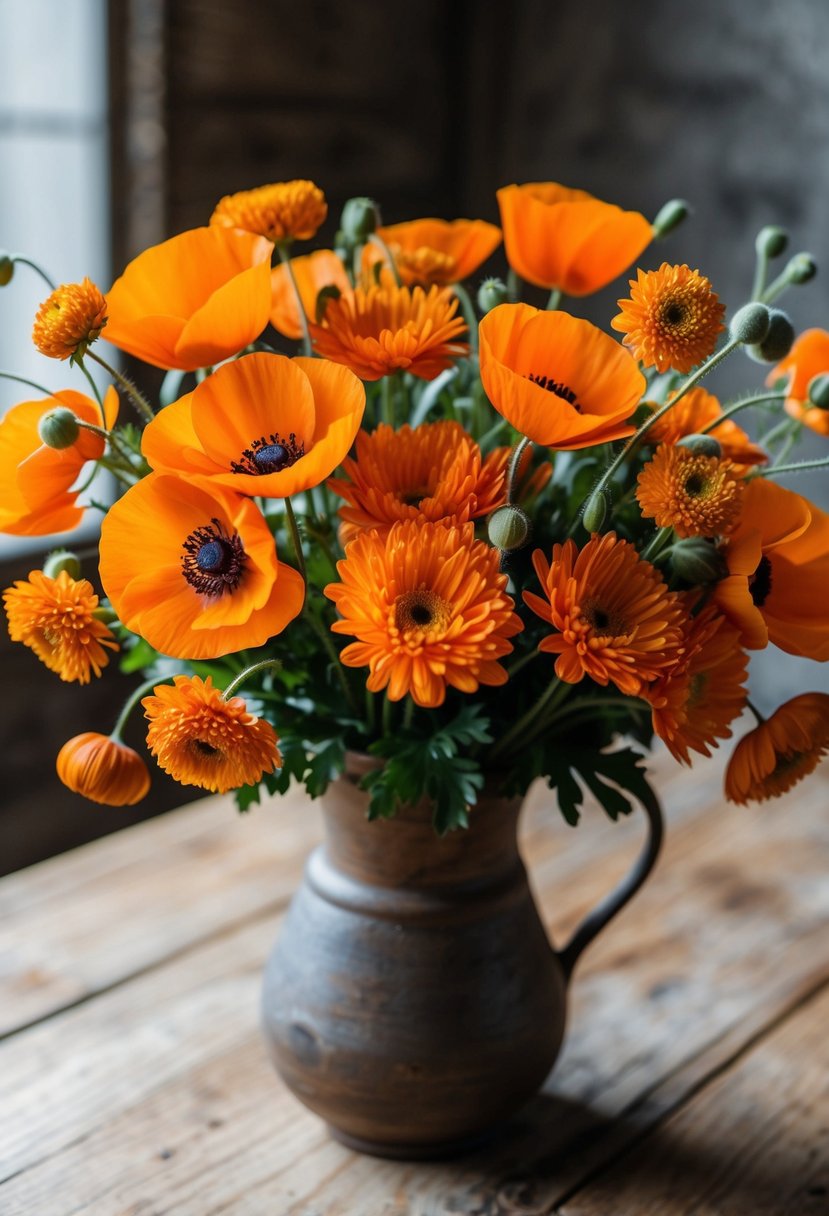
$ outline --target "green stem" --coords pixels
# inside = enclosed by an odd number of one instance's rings
[[[640,559],[647,561],[652,561],[664,548],[673,535],[673,527],[665,527],[660,529],[640,553]]]
[[[284,267],[291,283],[295,298],[303,337],[303,351],[306,356],[313,356],[313,350],[308,320],[303,304],[301,296],[292,265],[289,250],[285,243],[279,242],[276,247],[279,258]]]
[[[799,425],[791,418],[786,416],[782,421],[778,423],[762,436],[760,436],[758,442],[763,447],[768,447],[782,436],[787,436]]]
[[[506,667],[508,678],[511,679],[532,661],[538,657],[543,653],[536,648],[520,658],[511,666]]]
[[[403,721],[403,728],[407,729],[411,727],[412,720],[415,706],[413,698],[408,696],[405,703]]]
[[[112,367],[102,358],[89,348],[85,355],[101,366],[119,385],[129,397],[146,423],[153,421],[155,414],[149,402],[135,385],[124,375]]]
[[[766,720],[764,716],[752,702],[749,698],[746,698],[746,706],[752,713],[757,721],[758,725],[762,725]]]
[[[564,696],[571,686],[563,682],[556,677],[550,682],[536,701],[495,744],[489,758],[493,759],[502,752],[516,739],[524,735],[529,727],[534,725],[544,710],[556,704],[557,700]]]
[[[510,268],[507,277],[507,289],[510,302],[514,303],[520,301],[521,285],[521,280],[517,273],[514,269]]]
[[[12,259],[14,264],[23,264],[34,270],[44,281],[53,293],[57,289],[56,285],[39,265],[27,258],[16,254]]]
[[[550,311],[559,310],[562,298],[562,291],[557,288],[553,288],[550,293],[546,306],[546,310]]]
[[[382,253],[394,278],[397,287],[402,287],[402,282],[401,277],[394,257],[385,241],[375,232],[370,234],[369,239],[370,243],[374,244]]]
[[[782,464],[794,445],[798,437],[799,425],[795,424],[797,428],[790,431],[775,457],[774,465],[772,467],[776,468],[782,465]]]
[[[771,304],[779,298],[792,283],[790,276],[789,268],[787,266],[772,282],[763,292],[758,298],[760,302],[767,304]]]
[[[381,380],[381,420],[390,427],[394,427],[394,407],[392,391],[393,387],[392,383],[393,373],[384,376]]]
[[[103,405],[103,400],[98,386],[90,372],[82,360],[78,360],[77,363],[87,380],[93,392],[93,395],[97,403],[102,424],[105,428],[106,424],[106,418]]]
[[[470,352],[474,355],[478,350],[478,318],[471,298],[465,288],[460,283],[456,283],[451,287],[459,301],[466,322],[469,335]]]
[[[155,676],[143,682],[127,699],[117,719],[110,736],[115,742],[122,743],[122,732],[133,710],[141,698],[149,691],[159,685],[170,682],[173,677],[161,677]]]
[[[383,737],[387,737],[391,735],[392,718],[393,704],[386,692],[383,703],[381,722],[381,729]]]
[[[829,466],[829,458],[801,461],[788,464],[778,464],[770,468],[758,470],[755,476],[762,477],[774,476],[784,473],[795,473]]]
[[[516,446],[511,456],[507,475],[506,498],[507,506],[513,502],[515,485],[522,457],[527,448],[533,442],[524,435]]]
[[[737,402],[723,410],[721,414],[705,426],[699,433],[706,434],[718,427],[724,420],[747,408],[770,401],[780,401],[784,399],[785,393],[778,392],[776,393],[760,394]]]
[[[272,659],[270,660],[263,660],[253,664],[246,668],[240,673],[233,678],[223,691],[223,697],[227,702],[235,693],[237,688],[247,681],[249,677],[260,671],[268,669],[274,670],[278,670],[283,666],[280,660]]]
[[[754,278],[751,296],[751,301],[762,301],[766,282],[766,278],[769,262],[765,252],[758,251],[756,261]]]
[[[29,379],[12,374],[4,371],[0,371],[0,378],[7,379],[25,385],[38,391],[51,398],[57,399],[55,393],[40,384]]]
[[[284,499],[286,516],[291,534],[293,545],[298,566],[307,587],[307,580],[306,567],[300,532],[294,511],[289,498]]]
[[[623,708],[632,713],[650,713],[650,707],[633,697],[586,697],[559,709],[550,716],[547,721],[547,727],[566,714],[569,719],[588,710],[604,708]]]

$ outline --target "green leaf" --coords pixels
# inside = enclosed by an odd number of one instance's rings
[[[330,783],[343,772],[345,765],[345,747],[341,738],[335,738],[327,742],[312,756],[305,779],[306,788],[311,797],[315,798],[324,793]]]
[[[139,638],[134,646],[124,652],[119,663],[120,670],[125,673],[132,673],[143,669],[152,665],[158,659],[158,652],[147,642],[143,638]]]

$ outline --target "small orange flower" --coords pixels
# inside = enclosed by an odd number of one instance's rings
[[[676,760],[690,765],[689,749],[709,757],[718,740],[731,737],[730,723],[741,713],[746,701],[747,656],[739,645],[739,632],[710,604],[695,617],[688,617],[683,644],[683,652],[677,663],[652,684],[643,689],[641,694],[651,705],[654,731],[664,741]]]
[[[390,701],[401,700],[408,692],[419,706],[434,708],[444,703],[447,685],[472,694],[482,685],[502,685],[508,676],[498,660],[513,650],[509,639],[524,628],[505,589],[508,577],[500,573],[498,551],[475,539],[472,525],[457,527],[408,520],[396,523],[385,537],[375,530],[362,531],[347,547],[345,559],[337,567],[341,582],[327,585],[324,593],[335,602],[342,618],[332,625],[332,631],[354,636],[359,640],[345,647],[340,656],[345,666],[371,668],[366,687],[374,693],[386,689]]]
[[[481,220],[459,219],[451,222],[440,219],[429,218],[405,222],[379,228],[378,233],[390,250],[403,283],[409,286],[445,286],[462,281],[475,273],[501,243],[501,232],[498,227]],[[364,271],[370,279],[373,266],[383,261],[382,250],[370,243],[364,247],[363,262]]]
[[[147,738],[148,746],[161,768],[183,785],[193,785],[218,793],[257,782],[265,772],[271,772],[282,764],[277,737],[270,723],[250,713],[242,696],[234,696],[226,700],[209,677],[204,681],[196,676],[177,675],[172,686],[160,684],[142,702],[149,724]]]
[[[742,644],[751,649],[761,649],[771,642],[788,653],[824,661],[829,659],[829,619],[825,608],[829,598],[829,516],[803,497],[762,477],[750,480],[744,496],[740,520],[722,550],[730,573],[714,586],[714,599],[724,614],[740,629]]]
[[[384,424],[369,434],[360,430],[356,442],[356,457],[343,460],[344,478],[331,479],[329,484],[348,504],[340,509],[342,544],[346,544],[362,528],[378,529],[384,537],[396,521],[407,519],[462,523],[489,513],[504,500],[504,486],[509,449],[498,449],[483,460],[479,447],[456,421],[441,421],[412,428],[407,425],[396,431]]]
[[[654,519],[658,527],[672,527],[679,537],[724,535],[734,526],[740,514],[741,498],[745,486],[729,460],[696,454],[686,448],[661,444],[639,475],[636,496],[644,517]]]
[[[66,682],[89,683],[91,671],[98,677],[110,659],[105,649],[117,650],[118,646],[112,633],[94,614],[98,604],[98,597],[87,579],[73,580],[64,569],[56,578],[50,578],[39,570],[32,570],[27,581],[18,581],[3,593],[11,640],[27,645],[47,667]]]
[[[644,442],[648,444],[674,444],[687,435],[700,433],[722,414],[722,407],[717,398],[700,386],[689,391],[661,418],[653,424],[645,434]],[[768,460],[768,454],[750,440],[749,436],[731,419],[727,418],[707,432],[720,443],[723,456],[738,466],[747,467],[764,463]]]
[[[85,509],[78,505],[78,491],[73,489],[86,463],[103,455],[105,444],[101,436],[81,427],[75,443],[59,451],[42,444],[38,429],[42,416],[59,406],[69,409],[81,420],[101,426],[101,412],[91,398],[72,390],[64,390],[47,398],[19,403],[10,409],[0,423],[0,531],[16,535],[45,535],[74,530],[82,521]],[[118,396],[111,386],[104,397],[104,425],[108,430],[115,424],[118,411]]]
[[[466,328],[464,320],[457,315],[458,301],[450,289],[433,287],[426,291],[421,288],[376,286],[365,289],[360,288],[327,304],[323,324],[310,326],[315,348],[324,357],[347,366],[364,380],[374,381],[401,369],[421,379],[432,380],[455,359],[468,353],[468,345],[454,341]]]
[[[342,294],[351,293],[351,285],[342,262],[336,254],[329,250],[318,250],[306,256],[291,259],[291,266],[306,317],[314,322],[316,318],[317,300],[321,290],[327,287],[334,287]],[[296,340],[303,336],[295,290],[287,266],[281,263],[271,270],[272,300],[270,322],[284,336]]]
[[[144,430],[141,449],[153,469],[190,476],[191,472],[238,493],[268,497],[285,497],[320,484],[337,466],[349,450],[362,419],[365,403],[365,387],[347,368],[319,359],[255,353],[226,364],[178,401],[164,408]]]
[[[825,437],[829,437],[829,411],[813,406],[809,400],[808,388],[811,381],[817,375],[829,372],[829,332],[816,328],[805,331],[797,338],[789,354],[771,370],[766,382],[771,387],[782,377],[788,377],[787,396],[784,407],[790,415]]]
[[[150,787],[150,776],[145,762],[134,750],[115,739],[95,732],[85,732],[67,741],[60,750],[56,762],[57,774],[66,787],[93,802],[111,806],[134,805],[145,797]]]
[[[738,742],[727,768],[725,780],[725,794],[729,801],[742,805],[750,801],[760,802],[781,795],[814,770],[829,748],[829,695],[815,692],[799,695],[780,706],[769,719],[760,723]]]
[[[194,659],[215,658],[247,647],[258,647],[280,632],[303,608],[305,585],[299,572],[277,560],[273,536],[253,500],[196,477],[185,478],[154,472],[135,485],[111,507],[102,524],[100,548],[100,574],[103,586],[122,622],[160,652],[173,658]]]
[[[558,449],[577,449],[629,436],[634,430],[627,422],[637,406],[645,387],[645,379],[631,356],[606,334],[586,321],[562,312],[541,311],[525,304],[503,304],[490,311],[479,324],[481,381],[492,404],[516,429],[536,443]]]
[[[210,220],[211,225],[239,229],[263,237],[274,243],[298,239],[311,239],[327,217],[327,206],[323,192],[311,181],[298,179],[286,182],[274,183],[224,196],[216,206]]]
[[[95,284],[86,276],[81,284],[62,284],[41,304],[35,319],[32,335],[35,346],[45,356],[61,360],[82,358],[90,344],[98,338],[107,323],[107,301]]]
[[[722,322],[725,311],[708,279],[686,265],[674,266],[664,263],[656,272],[637,271],[637,280],[630,280],[631,298],[617,301],[622,313],[611,321],[611,327],[625,335],[622,341],[645,366],[653,366],[661,373],[671,369],[685,374],[714,352],[718,335],[726,328]]]
[[[640,557],[633,545],[611,533],[592,537],[579,552],[572,539],[553,547],[551,564],[538,549],[533,555],[533,565],[548,599],[524,591],[525,604],[559,632],[544,638],[538,649],[559,655],[555,667],[559,679],[576,684],[586,675],[602,685],[612,682],[625,694],[639,696],[645,686],[676,663],[682,646],[686,615],[679,597],[668,590],[658,570]]]
[[[189,230],[143,252],[130,263],[107,295],[108,313],[107,340],[136,357],[159,368],[189,371],[213,365],[239,352],[260,335],[267,323],[271,305],[270,262],[272,244],[248,233],[215,227]]]
[[[559,290],[571,296],[583,296],[597,291],[616,278],[634,262],[653,239],[653,228],[643,215],[602,202],[585,192],[548,182],[506,186],[497,192],[507,257],[510,265],[520,277],[540,287]]]

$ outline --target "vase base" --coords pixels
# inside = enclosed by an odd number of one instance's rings
[[[461,1139],[431,1143],[383,1142],[356,1136],[327,1123],[327,1128],[332,1138],[351,1150],[375,1157],[401,1161],[440,1161],[454,1158],[478,1149],[492,1139],[496,1129],[490,1129]]]

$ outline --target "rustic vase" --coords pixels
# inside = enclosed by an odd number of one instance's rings
[[[402,807],[394,820],[368,822],[367,795],[356,783],[371,761],[354,756],[348,773],[330,786],[322,801],[326,840],[312,855],[266,968],[263,996],[264,1034],[276,1068],[292,1093],[327,1122],[334,1137],[355,1149],[400,1159],[444,1156],[460,1151],[513,1114],[540,1089],[556,1058],[565,1030],[567,982],[583,949],[634,894],[655,864],[663,825],[656,805],[648,810],[649,832],[645,847],[625,880],[588,916],[562,951],[550,945],[532,897],[516,839],[521,799],[504,799],[487,788],[470,817],[470,828],[437,837],[428,803]]]

